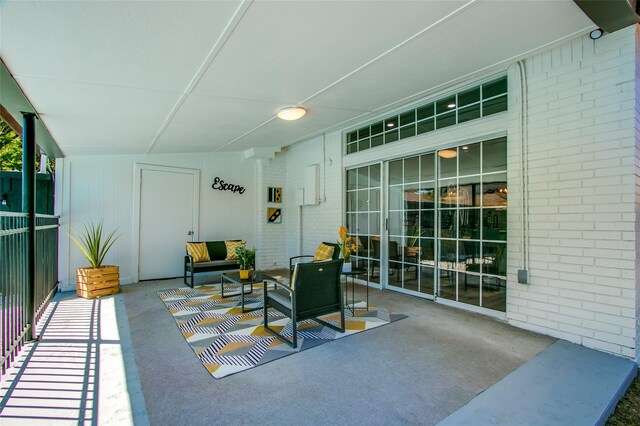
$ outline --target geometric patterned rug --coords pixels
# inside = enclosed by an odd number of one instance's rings
[[[213,377],[217,379],[264,364],[269,362],[328,342],[391,323],[407,317],[400,314],[393,314],[384,308],[369,306],[369,310],[363,309],[356,309],[353,315],[349,309],[345,309],[346,331],[341,333],[311,320],[298,322],[298,347],[294,349],[279,340],[263,329],[263,309],[241,314],[240,295],[222,298],[220,292],[220,284],[188,288],[182,288],[157,292],[173,316],[182,334],[196,355]],[[268,313],[270,326],[290,339],[292,334],[291,320],[278,312],[270,309]],[[262,306],[262,284],[255,284],[253,293],[245,296],[245,309]],[[339,313],[319,317],[330,323],[338,325],[340,320]]]

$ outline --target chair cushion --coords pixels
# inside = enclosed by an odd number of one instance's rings
[[[288,292],[284,290],[277,289],[275,290],[268,290],[267,297],[273,300],[290,309],[291,309],[291,299]]]
[[[333,256],[334,252],[334,247],[321,243],[318,247],[318,248],[313,258],[313,262],[331,260]]]
[[[246,247],[246,243],[245,239],[240,241],[225,241],[226,248],[227,252],[226,256],[226,260],[233,260],[237,259],[236,255],[236,251],[235,251],[237,247]]]
[[[192,257],[194,262],[206,262],[210,261],[210,257],[208,251],[206,243],[193,243],[187,242],[186,246],[188,254]]]

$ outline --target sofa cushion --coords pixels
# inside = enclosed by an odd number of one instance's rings
[[[224,242],[226,247],[226,260],[233,260],[237,259],[236,254],[236,248],[241,247],[246,247],[246,241],[242,240],[240,241],[226,241]]]
[[[226,257],[226,246],[224,241],[208,241],[206,242],[209,254],[211,260],[224,260]]]
[[[194,262],[207,262],[211,260],[208,251],[206,243],[197,243],[187,242],[186,247],[188,254],[192,257]]]
[[[236,266],[237,268],[237,262],[236,262],[232,260],[210,260],[212,261],[204,262],[199,262],[195,264],[194,265],[195,268],[200,268],[229,266]]]

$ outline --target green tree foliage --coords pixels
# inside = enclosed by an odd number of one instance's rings
[[[0,120],[0,170],[5,171],[22,171],[22,141],[20,136],[7,125],[4,121]],[[40,154],[38,150],[36,153],[36,170],[39,170],[40,164]],[[50,164],[51,169],[53,170],[54,164],[51,159]]]

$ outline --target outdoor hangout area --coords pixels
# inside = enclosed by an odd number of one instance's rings
[[[548,1],[203,1],[201,2],[0,1],[0,425],[332,424],[517,425],[640,425],[640,282],[638,217],[640,16],[636,2],[568,0]]]

